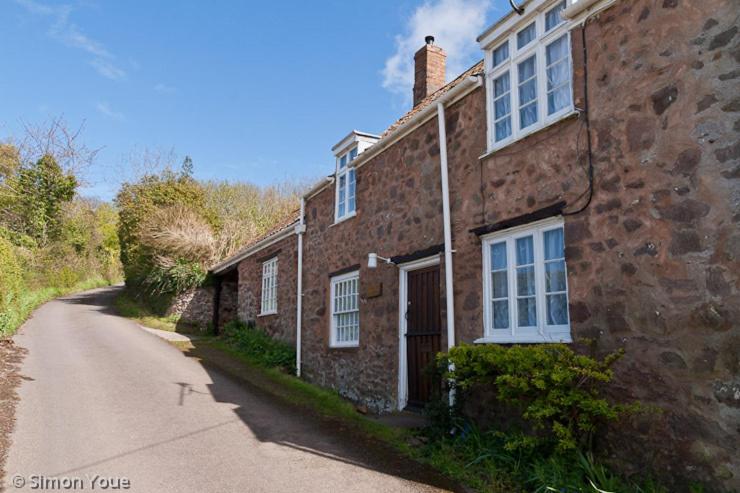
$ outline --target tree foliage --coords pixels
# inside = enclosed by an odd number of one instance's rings
[[[202,283],[209,269],[216,263],[255,239],[296,210],[299,187],[285,186],[262,188],[247,183],[201,182],[193,178],[193,161],[186,157],[179,172],[170,168],[154,173],[147,173],[135,181],[124,184],[115,199],[120,212],[119,236],[121,243],[121,257],[128,285],[143,287],[152,294],[162,295],[179,293]]]
[[[118,212],[111,204],[84,198],[77,193],[82,180],[81,173],[93,160],[97,151],[91,150],[79,141],[82,127],[72,130],[60,117],[46,124],[25,126],[23,135],[0,142],[0,337],[11,333],[37,304],[51,295],[82,283],[97,284],[103,278],[110,282],[120,279],[119,244],[117,234]]]

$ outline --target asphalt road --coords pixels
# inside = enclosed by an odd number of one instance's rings
[[[28,351],[21,368],[22,382],[5,477],[7,492],[17,491],[21,482],[26,484],[20,491],[61,491],[212,492],[325,492],[442,491],[431,485],[440,483],[414,464],[381,446],[290,406],[202,364],[128,320],[116,316],[110,307],[117,288],[107,288],[53,301],[40,308],[14,339]]]

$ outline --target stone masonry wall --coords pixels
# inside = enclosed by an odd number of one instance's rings
[[[385,257],[409,254],[437,245],[443,242],[439,169],[439,150],[435,118],[357,170],[357,215],[334,225],[334,186],[329,186],[306,203],[307,229],[304,246],[303,373],[307,379],[324,386],[336,389],[343,395],[366,406],[373,411],[387,411],[396,408],[398,379],[398,268],[380,262],[376,269],[367,269],[367,256],[370,251]],[[360,270],[360,342],[357,348],[330,348],[330,277],[332,273],[355,266]],[[382,296],[368,298],[365,293],[370,285],[382,287]]]
[[[214,293],[212,286],[191,289],[176,296],[172,301],[167,311],[167,315],[179,315],[181,322],[198,327],[199,330],[206,331],[212,322]]]
[[[595,171],[594,200],[584,212],[564,218],[571,324],[574,338],[594,338],[601,354],[623,347],[627,354],[616,366],[614,395],[621,399],[633,399],[662,408],[664,414],[644,419],[609,436],[612,450],[633,466],[656,470],[676,481],[676,492],[688,488],[681,478],[709,479],[718,487],[739,487],[740,382],[738,375],[740,300],[740,201],[738,61],[738,2],[715,0],[699,3],[680,0],[620,1],[586,25],[589,106]],[[455,307],[459,341],[469,342],[483,335],[481,242],[469,229],[524,214],[565,199],[571,211],[585,203],[580,197],[587,188],[584,120],[575,115],[477,161],[474,151],[450,156],[455,255]],[[583,107],[583,61],[580,29],[572,33],[576,107]],[[448,126],[457,120],[457,129],[447,131],[450,147],[472,130],[454,111],[447,111]]]
[[[296,322],[296,292],[297,244],[296,236],[292,235],[287,238],[251,256],[239,263],[238,268],[239,275],[238,288],[238,307],[237,312],[238,318],[246,322],[252,322],[272,336],[289,343],[295,343]],[[278,270],[277,289],[278,293],[277,314],[260,316],[263,262],[276,256],[278,257]]]

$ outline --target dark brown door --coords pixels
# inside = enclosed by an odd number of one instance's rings
[[[413,407],[421,407],[431,399],[438,388],[439,383],[432,373],[435,356],[440,351],[441,335],[440,292],[440,274],[439,265],[408,272],[406,326],[408,385],[408,406]]]

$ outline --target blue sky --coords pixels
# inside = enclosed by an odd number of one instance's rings
[[[193,158],[197,177],[249,181],[262,185],[288,180],[307,180],[332,172],[331,146],[353,129],[379,133],[410,107],[413,52],[422,45],[424,35],[432,33],[448,52],[448,79],[482,57],[474,40],[481,30],[507,12],[507,0],[356,1],[352,2],[134,1],[73,0],[66,3],[49,0],[0,0],[0,17],[4,20],[0,36],[0,140],[20,133],[21,122],[39,123],[62,114],[72,127],[85,122],[84,141],[89,147],[102,148],[93,167],[87,171],[85,194],[110,199],[126,175],[127,159],[146,150],[173,151],[181,158],[187,154]]]

